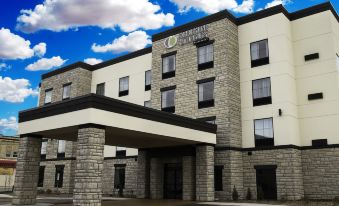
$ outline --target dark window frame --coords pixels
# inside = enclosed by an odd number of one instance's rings
[[[253,107],[259,106],[268,105],[272,104],[272,89],[271,79],[270,77],[266,77],[264,78],[263,78],[252,80],[252,99]],[[271,95],[269,97],[257,98],[255,100],[254,95],[254,82],[256,81],[263,80],[266,79],[270,79],[270,93]]]
[[[175,113],[175,96],[176,86],[171,86],[169,87],[162,88],[160,89],[161,93],[161,111],[172,113]],[[169,91],[173,90],[174,90],[174,106],[168,107],[163,107],[163,100],[162,102],[163,94],[162,96],[163,92]]]
[[[214,93],[215,81],[215,77],[211,77],[213,78],[210,78],[199,80],[196,82],[198,86],[198,109],[208,108],[210,107],[214,107],[215,105],[215,97]],[[200,95],[199,88],[200,84],[209,83],[209,82],[213,82],[213,99],[206,100],[202,101],[200,101]]]
[[[224,166],[222,165],[215,165],[214,168],[214,181],[215,191],[223,191],[223,174]]]
[[[145,70],[145,91],[147,91],[151,90],[151,83],[149,84],[147,84],[147,72],[150,72],[151,74],[151,82],[152,80],[152,75],[151,70],[147,70],[146,72]]]
[[[162,61],[162,79],[166,79],[170,78],[175,77],[176,67],[176,57],[177,51],[172,51],[174,52],[171,52],[161,55]],[[171,57],[169,56],[174,56],[175,59],[174,64],[174,69],[175,70],[171,71],[164,73],[164,58]]]
[[[116,189],[120,189],[121,184],[122,185],[122,189],[126,188],[125,187],[126,175],[126,165],[122,164],[115,164],[114,167],[114,188]],[[119,172],[124,171],[121,173]],[[119,176],[119,177],[117,176],[118,174]],[[118,179],[119,181],[119,182],[117,181]],[[122,182],[120,181],[123,180]]]
[[[73,82],[68,82],[70,83],[63,84],[62,96],[62,100],[67,100],[71,98],[71,89],[72,85],[71,87],[72,83]],[[68,87],[69,85],[69,91],[70,89],[69,93],[69,97],[64,97],[64,91],[65,87]]]
[[[319,59],[320,57],[319,53],[310,53],[312,54],[305,55],[304,58],[305,62],[313,60]]]
[[[54,187],[57,188],[62,188],[63,186],[63,178],[65,165],[55,165],[55,180]],[[60,174],[59,178],[60,177],[59,181],[57,180],[57,176],[59,172]]]
[[[254,136],[255,144],[255,148],[270,147],[274,146],[275,145],[275,141],[274,126],[274,121],[273,117],[266,117],[268,118],[255,119],[253,120],[254,128]],[[255,131],[256,131],[255,122],[257,120],[264,120],[266,119],[271,119],[272,121],[272,133],[273,137],[271,138],[265,138],[265,139],[261,141],[259,139],[257,142]]]
[[[53,99],[53,88],[48,88],[50,89],[46,89],[45,92],[44,103],[45,105],[50,104],[52,103]],[[49,92],[51,92],[51,98],[50,102],[46,102],[46,97],[47,95],[45,94]]]
[[[100,83],[96,85],[96,94],[99,95],[105,96],[105,82],[101,83]],[[99,86],[102,86],[102,90],[103,92],[101,93],[103,94],[99,93],[101,90],[98,90]]]
[[[198,71],[200,71],[205,70],[210,68],[214,68],[214,57],[215,59],[214,50],[214,40],[210,40],[206,41],[200,42],[196,44],[197,50],[197,59]],[[199,50],[201,47],[208,46],[208,45],[212,45],[213,47],[213,59],[212,61],[206,62],[200,64],[199,61]]]
[[[121,97],[129,95],[129,76],[127,76],[119,78],[119,97]],[[123,90],[122,92],[121,88],[120,81],[123,79],[126,78],[128,79],[128,89],[127,90]]]
[[[37,187],[43,187],[44,183],[45,168],[47,166],[39,166],[39,170],[38,179]]]
[[[257,67],[265,65],[270,64],[270,57],[269,59],[270,55],[269,46],[268,38],[264,39],[258,41],[252,42],[250,44],[250,56],[251,64],[251,68]],[[253,60],[252,55],[252,44],[257,43],[262,41],[267,41],[267,49],[268,57],[262,58],[255,60]]]

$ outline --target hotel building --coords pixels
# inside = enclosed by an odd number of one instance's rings
[[[121,187],[125,196],[156,199],[178,199],[203,201],[230,200],[237,190],[240,199],[280,199],[297,200],[305,198],[312,199],[332,199],[339,194],[339,16],[329,2],[291,13],[280,5],[237,18],[225,10],[152,36],[153,46],[93,66],[79,62],[42,75],[38,108],[19,112],[19,124],[20,142],[13,204],[35,204],[38,189],[74,194],[73,205],[101,205],[101,194],[117,195]]]

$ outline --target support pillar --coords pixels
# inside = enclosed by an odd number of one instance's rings
[[[150,198],[153,199],[163,199],[163,188],[164,186],[163,181],[164,173],[163,175],[164,167],[160,159],[158,158],[151,158],[150,163]]]
[[[195,157],[191,156],[184,156],[183,159],[183,200],[191,200],[191,201],[195,199]]]
[[[14,189],[14,196],[12,202],[13,205],[32,205],[36,203],[37,191],[37,185],[39,173],[40,158],[41,144],[41,137],[23,136],[20,139],[16,170]]]
[[[196,200],[199,201],[214,201],[214,146],[210,145],[199,145],[197,146],[196,147]]]
[[[105,127],[98,125],[94,125],[84,125],[79,128],[78,132],[77,149],[76,158],[74,194],[73,201],[73,205],[78,206],[101,206],[102,192],[102,175],[104,155],[105,135]]]
[[[147,151],[143,150],[139,150],[138,153],[138,162],[137,181],[137,198],[139,198],[144,199],[149,197],[150,195],[150,171],[149,160],[147,155]]]

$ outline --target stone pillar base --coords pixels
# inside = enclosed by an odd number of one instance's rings
[[[12,205],[33,205],[36,203],[37,191],[37,184],[38,180],[40,159],[41,141],[41,137],[35,137],[25,136],[20,138],[20,142],[17,161],[16,170],[14,189],[14,196],[12,200]]]

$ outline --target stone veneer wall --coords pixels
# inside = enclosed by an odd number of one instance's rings
[[[114,195],[114,196],[118,195],[118,189],[114,189],[115,164],[124,164],[126,165],[125,172],[125,187],[123,191],[123,194],[130,197],[135,197],[137,194],[137,177],[138,161],[137,157],[127,157],[129,158],[116,159],[118,158],[104,160],[104,168],[102,177],[103,185],[103,194],[108,195]]]
[[[302,199],[304,196],[303,180],[301,150],[295,149],[277,149],[273,150],[267,150],[253,151],[251,156],[247,152],[243,152],[243,161],[244,183],[244,192],[243,194],[246,198],[246,192],[249,187],[255,200],[257,196],[256,175],[256,171],[254,166],[259,165],[277,165],[276,175],[277,185],[277,196],[279,200],[282,199],[295,200]]]
[[[339,196],[339,148],[327,148],[325,149],[318,149],[302,150],[302,163],[304,182],[305,198],[312,199],[332,199],[337,196]]]
[[[211,40],[215,40],[214,45],[214,68],[198,71],[197,58],[197,47],[192,43],[181,46],[179,44],[168,50],[164,46],[165,39],[153,42],[152,49],[152,89],[151,93],[152,97],[151,102],[152,107],[159,110],[161,109],[161,94],[160,89],[166,87],[176,85],[175,98],[175,113],[192,118],[201,118],[205,117],[216,116],[216,122],[218,126],[217,135],[217,147],[223,146],[242,147],[241,128],[241,112],[240,89],[239,53],[238,42],[238,27],[226,18],[218,21],[208,24],[208,36]],[[225,168],[224,179],[230,185],[224,184],[225,193],[216,193],[216,198],[225,199],[229,199],[234,184],[238,189],[239,193],[242,193],[243,184],[242,175],[242,154],[235,152],[225,151],[216,153],[215,157],[219,164],[223,164]],[[195,81],[215,76],[214,86],[215,102],[215,106],[210,108],[198,109],[198,85]],[[172,78],[162,80],[162,54],[177,51],[176,58],[176,75]],[[232,164],[227,163],[232,162]]]

